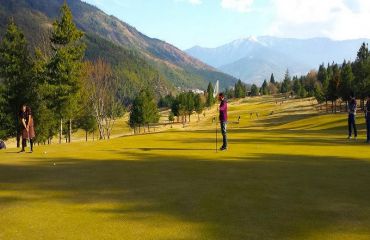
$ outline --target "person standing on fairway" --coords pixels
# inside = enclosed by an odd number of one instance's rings
[[[34,121],[31,108],[28,106],[26,107],[27,123],[28,135],[28,139],[30,143],[30,152],[33,152],[34,141],[35,137],[34,122]]]
[[[357,131],[355,119],[356,115],[357,105],[356,99],[353,97],[352,97],[349,104],[348,109],[348,130],[349,132],[348,139],[352,139],[352,130],[353,128],[354,135],[354,139],[357,140]]]
[[[227,117],[228,119],[227,112],[227,102],[223,93],[219,93],[218,98],[220,102],[219,111],[219,117],[223,139],[223,144],[220,150],[223,151],[227,150],[228,146],[227,139]]]
[[[28,135],[27,122],[26,105],[23,105],[19,114],[19,118],[21,123],[22,129],[21,128],[22,145],[22,150],[19,152],[21,153],[25,152],[26,145],[27,143]]]
[[[21,112],[19,117],[23,127],[22,130],[22,150],[19,152],[21,153],[25,152],[26,145],[28,139],[30,142],[30,152],[33,152],[33,141],[35,137],[35,134],[33,120],[31,108],[23,104]]]
[[[370,93],[367,98],[367,100],[365,108],[365,116],[366,120],[367,134],[367,141],[365,142],[370,143]]]

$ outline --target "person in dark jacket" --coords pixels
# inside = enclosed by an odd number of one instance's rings
[[[370,143],[370,95],[368,95],[366,104],[365,109],[366,126],[367,128],[367,138],[366,142],[369,143]]]
[[[27,123],[28,135],[28,139],[30,143],[30,152],[33,152],[34,141],[35,137],[34,122],[32,111],[30,107],[28,106],[26,107]]]
[[[218,96],[219,102],[220,100],[219,113],[219,118],[221,129],[222,134],[223,138],[223,144],[220,150],[223,151],[227,150],[228,146],[227,137],[227,122],[228,118],[227,111],[227,102],[223,93],[220,93]]]
[[[21,153],[25,152],[26,145],[27,143],[28,133],[27,129],[27,125],[26,120],[27,122],[26,109],[26,105],[23,105],[19,114],[19,121],[21,126],[21,130],[20,134],[22,139],[21,145],[22,143],[22,150],[19,152]]]
[[[354,134],[354,139],[357,140],[357,131],[355,117],[356,119],[357,104],[356,99],[353,97],[352,97],[349,103],[348,110],[348,133],[349,131],[348,139],[352,139],[352,129]]]
[[[4,141],[0,139],[0,150],[6,149],[6,145]]]
[[[22,125],[22,150],[19,152],[25,152],[26,145],[28,139],[30,142],[30,152],[33,152],[33,141],[35,137],[35,134],[33,120],[31,108],[24,105],[22,108],[21,112],[19,117]]]

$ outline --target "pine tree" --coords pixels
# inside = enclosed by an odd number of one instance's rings
[[[196,94],[194,98],[194,109],[198,115],[198,122],[200,119],[200,115],[204,110],[205,105],[205,101],[203,97],[201,96],[203,95],[197,94]]]
[[[308,94],[306,89],[301,85],[300,84],[299,93],[300,94],[298,94],[300,98],[304,98],[307,97]]]
[[[47,68],[46,70],[48,60],[47,56],[38,49],[36,49],[32,69],[32,79],[36,86],[36,92],[34,96],[34,117],[35,123],[36,139],[37,143],[50,143],[52,138],[57,132],[58,123],[57,119],[53,110],[49,108],[52,104],[49,99],[47,95],[48,90],[47,79]]]
[[[169,122],[173,123],[175,119],[175,116],[173,112],[172,111],[169,113],[168,120]],[[172,125],[171,126],[172,128]]]
[[[362,102],[362,106],[364,101],[364,100],[370,90],[370,53],[368,48],[368,44],[363,43],[358,51],[356,60],[353,65],[353,70],[355,77],[355,88],[354,86],[356,96],[361,98]]]
[[[161,97],[158,103],[158,107],[161,108],[170,108],[175,98],[171,95],[173,94],[169,94],[169,95],[164,96],[166,97]]]
[[[228,87],[225,91],[225,95],[227,99],[231,99],[234,98],[235,91],[233,89],[229,88]]]
[[[193,92],[189,91],[186,95],[186,110],[189,117],[189,123],[191,120],[191,115],[192,115],[195,108],[195,96]]]
[[[324,64],[321,64],[319,67],[318,74],[317,79],[318,77],[318,81],[322,84],[323,84],[328,81],[327,71]]]
[[[187,104],[188,102],[187,93],[183,92],[178,95],[179,109],[179,114],[182,118],[182,123],[187,122]]]
[[[173,102],[172,101],[171,109],[171,113],[173,113],[173,115],[177,117],[177,120],[179,120],[180,114],[180,103],[178,99],[179,98],[175,98]]]
[[[302,86],[304,87],[307,92],[307,96],[312,97],[314,96],[314,88],[315,84],[318,80],[318,72],[314,70],[312,70],[308,72],[308,73],[305,77],[305,78],[302,82]]]
[[[282,81],[281,88],[280,92],[283,93],[287,93],[291,91],[291,78],[289,72],[289,70],[286,70],[286,71],[283,82]]]
[[[272,84],[276,84],[275,77],[274,79],[274,75],[272,72],[270,79],[270,83]]]
[[[5,35],[2,40],[0,46],[0,77],[4,85],[3,94],[2,98],[4,102],[3,117],[4,122],[1,122],[1,127],[5,136],[8,137],[18,135],[19,125],[18,114],[22,104],[32,104],[34,90],[32,82],[30,78],[31,63],[29,53],[27,49],[27,42],[24,35],[15,23],[13,19],[10,19]]]
[[[267,80],[265,79],[261,87],[261,91],[260,89],[262,95],[268,95],[268,87]]]
[[[328,70],[326,69],[324,64],[321,64],[319,68],[318,75],[318,80],[321,84],[320,90],[320,94],[317,96],[321,98],[319,100],[323,100],[321,99],[322,96],[325,100],[326,106],[326,111],[327,109],[328,94],[329,78],[328,73],[329,67],[328,65]]]
[[[353,86],[354,75],[353,74],[351,64],[349,63],[344,62],[342,66],[341,75],[341,80],[339,86],[339,91],[338,95],[342,98],[342,100],[347,102],[351,99],[349,98],[354,95]]]
[[[336,112],[336,100],[338,99],[339,95],[338,91],[340,82],[340,70],[337,64],[335,64],[331,67],[332,71],[331,77],[329,81],[328,92],[328,101],[329,99],[332,103],[332,111],[335,112]],[[335,106],[334,104],[335,102]]]
[[[364,43],[363,42],[360,48],[357,53],[357,56],[356,61],[362,62],[366,62],[369,58],[370,57],[370,53],[368,48],[368,44]]]
[[[10,125],[9,115],[6,114],[7,102],[6,103],[5,93],[5,89],[4,85],[0,82],[0,122],[5,125],[1,125],[0,130],[0,139],[5,139],[8,137],[8,133],[7,128],[4,128],[8,125]]]
[[[46,101],[42,101],[37,104],[37,107],[34,113],[35,121],[35,130],[37,134],[36,137],[36,142],[46,144],[46,142],[50,144],[53,137],[55,136],[57,127],[58,126],[58,122],[53,111],[47,107],[47,103]]]
[[[64,119],[69,119],[69,126],[71,126],[71,120],[76,110],[78,103],[78,96],[80,88],[81,88],[82,62],[85,50],[85,44],[82,42],[83,32],[79,31],[73,21],[73,17],[71,11],[65,2],[61,9],[59,18],[53,24],[53,29],[51,38],[52,48],[52,56],[47,66],[48,78],[48,98],[52,99],[52,105],[50,106],[55,112],[60,122],[59,139],[59,143],[61,143],[63,130],[62,128]]]
[[[319,104],[323,103],[326,99],[324,95],[324,93],[322,89],[322,86],[320,82],[318,82],[315,84],[314,91],[314,96],[317,101]]]
[[[293,85],[292,89],[295,95],[297,96],[301,96],[302,89],[303,87],[301,81],[296,77],[294,77],[293,80]]]
[[[257,85],[253,84],[251,87],[251,96],[257,96],[259,91]]]
[[[148,125],[148,131],[149,129],[149,124],[152,123],[156,123],[158,122],[160,117],[156,103],[152,93],[148,90],[143,90],[136,96],[132,104],[132,107],[130,112],[130,116],[129,123],[131,127],[135,129],[139,126]]]
[[[214,88],[212,84],[213,83],[209,83],[207,89],[207,97],[206,106],[209,107],[213,106],[215,102],[215,99],[213,95],[214,93]]]
[[[83,110],[82,115],[80,115],[77,121],[77,126],[81,129],[85,131],[85,140],[87,143],[88,139],[88,133],[92,133],[96,131],[98,127],[97,126],[96,118],[93,116],[92,111],[84,111]]]
[[[156,102],[154,97],[152,93],[148,90],[147,90],[143,92],[145,93],[145,94],[144,108],[144,122],[145,124],[154,123],[158,123],[160,117]]]
[[[136,128],[136,127],[144,124],[144,117],[143,108],[145,99],[145,97],[142,91],[138,96],[137,95],[133,101],[130,113],[129,123],[131,128],[137,129]]]
[[[235,98],[245,98],[246,94],[246,87],[244,83],[240,80],[237,80],[239,81],[235,84],[234,93]]]

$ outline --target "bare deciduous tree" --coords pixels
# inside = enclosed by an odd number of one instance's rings
[[[121,102],[119,102],[117,95],[117,79],[115,78],[111,67],[108,63],[101,59],[99,59],[94,62],[86,62],[86,70],[87,72],[85,82],[85,89],[88,102],[92,107],[94,116],[95,116],[99,131],[100,139],[110,139],[112,129],[117,118],[123,116],[123,106]]]

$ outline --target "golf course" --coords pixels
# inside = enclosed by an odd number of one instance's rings
[[[280,97],[266,96],[229,101],[229,119],[232,123],[228,124],[229,150],[224,152],[215,152],[216,125],[212,120],[217,113],[216,105],[199,118],[195,113],[188,125],[177,124],[165,126],[150,134],[128,135],[132,132],[127,126],[127,118],[119,121],[114,129],[115,137],[108,141],[84,141],[84,132],[78,133],[82,138],[69,144],[36,145],[33,153],[18,154],[19,149],[11,148],[0,152],[0,240],[58,239],[91,240],[113,239],[136,240],[183,240],[187,239],[248,240],[366,240],[370,239],[370,146],[365,143],[364,114],[358,113],[359,140],[347,141],[347,113],[328,113],[319,107],[314,99],[284,99]]]

